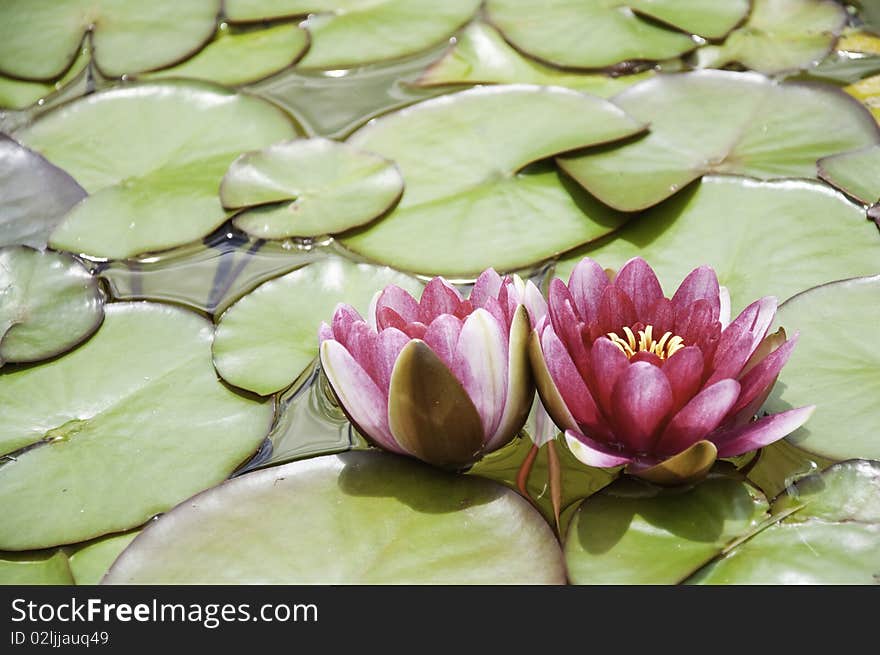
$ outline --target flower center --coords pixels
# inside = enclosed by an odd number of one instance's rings
[[[684,342],[682,338],[667,331],[656,341],[653,336],[653,325],[647,325],[643,330],[639,330],[637,337],[630,327],[623,327],[624,338],[613,332],[607,334],[608,338],[629,358],[633,357],[638,351],[648,351],[663,360],[671,356],[676,352],[684,347]]]

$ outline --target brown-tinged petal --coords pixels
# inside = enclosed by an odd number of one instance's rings
[[[413,340],[403,348],[393,369],[389,394],[388,414],[390,430],[396,440],[406,451],[424,461],[441,467],[458,468],[471,464],[479,455],[484,437],[480,416],[461,384],[424,341]]]
[[[642,257],[634,257],[625,263],[615,278],[614,285],[628,295],[632,301],[639,319],[644,322],[645,315],[649,312],[658,301],[664,297],[662,287],[653,270]]]
[[[646,468],[630,465],[625,469],[627,473],[661,486],[673,486],[695,482],[703,478],[712,467],[717,457],[717,449],[713,443],[704,440],[696,443],[686,450],[653,466]]]
[[[531,332],[529,318],[526,308],[520,304],[513,316],[510,329],[508,371],[508,383],[505,406],[500,422],[494,434],[490,435],[483,452],[490,452],[499,448],[507,443],[516,435],[526,422],[534,396],[534,389],[529,362],[528,345]]]

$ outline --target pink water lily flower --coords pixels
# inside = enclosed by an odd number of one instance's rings
[[[458,468],[468,466],[486,454],[508,443],[524,425],[534,394],[527,353],[530,325],[526,304],[537,306],[545,302],[536,287],[515,277],[502,278],[491,268],[480,276],[467,300],[443,278],[434,278],[426,286],[419,301],[398,286],[390,285],[376,296],[366,322],[351,306],[339,304],[330,325],[323,324],[319,332],[321,365],[344,411],[359,430],[380,447],[443,467]]]
[[[783,330],[767,335],[776,313],[776,298],[765,297],[750,305],[730,323],[730,299],[711,268],[703,265],[689,273],[671,298],[665,297],[654,271],[641,257],[629,260],[612,280],[598,263],[585,257],[572,272],[568,285],[555,278],[549,288],[549,317],[539,323],[531,338],[530,355],[539,393],[553,420],[563,429],[572,452],[585,464],[600,467],[626,466],[626,472],[662,484],[676,484],[702,478],[718,457],[736,456],[777,441],[802,425],[810,417],[814,407],[799,408],[754,420],[798,338],[787,339]]]

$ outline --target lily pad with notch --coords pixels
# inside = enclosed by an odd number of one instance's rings
[[[275,144],[256,152],[246,153],[234,161],[227,172],[220,187],[220,198],[225,208],[235,210],[245,209],[232,220],[236,227],[257,238],[276,239],[291,237],[310,237],[341,232],[370,223],[394,206],[403,192],[404,181],[394,162],[369,152],[362,151],[348,144],[314,137]]]
[[[608,101],[562,88],[525,85],[501,85],[466,90],[426,101],[373,121],[350,136],[348,143],[396,161],[407,184],[401,201],[387,216],[364,229],[340,238],[344,246],[368,258],[407,271],[456,277],[474,277],[491,265],[502,271],[524,268],[616,230],[627,218],[603,206],[560,177],[553,164],[527,165],[573,149],[617,140],[642,132],[645,127]]]

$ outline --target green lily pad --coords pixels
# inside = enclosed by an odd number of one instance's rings
[[[714,267],[721,284],[728,287],[735,312],[764,295],[774,295],[782,300],[811,287],[833,280],[876,273],[880,265],[880,239],[875,226],[865,220],[864,211],[824,184],[803,180],[762,182],[736,177],[705,177],[700,184],[642,215],[619,231],[615,238],[595,247],[579,251],[559,262],[556,273],[565,280],[582,256],[590,256],[607,268],[620,268],[630,257],[641,256],[649,260],[669,295],[691,269],[704,264]],[[784,325],[789,332],[802,328],[788,320]]]
[[[486,12],[489,19],[513,46],[534,58],[559,66],[575,68],[601,68],[631,60],[662,60],[679,56],[696,48],[698,43],[688,35],[693,33],[710,38],[722,38],[743,19],[749,10],[749,0],[726,0],[722,3],[712,0],[683,3],[679,0],[559,0],[547,3],[537,3],[526,0],[487,0]],[[659,25],[657,21],[670,25],[671,30]],[[639,14],[652,19],[644,20]]]
[[[753,0],[753,7],[748,19],[743,26],[733,31],[721,45],[709,45],[697,51],[698,66],[708,68],[719,68],[735,63],[769,75],[800,70],[819,62],[831,51],[848,18],[846,9],[833,0]]]
[[[880,325],[880,275],[822,285],[794,297],[781,306],[777,319],[778,323],[800,331],[800,340],[781,377],[781,384],[775,388],[767,404],[770,412],[780,408],[816,404],[817,408],[807,425],[789,436],[789,440],[800,448],[833,459],[863,458],[880,459],[880,442],[877,435],[877,400],[880,395],[880,356],[875,345],[855,328]],[[873,270],[880,270],[879,260]]]
[[[220,199],[227,209],[251,208],[237,215],[233,222],[236,227],[258,238],[280,239],[294,236],[310,237],[341,232],[369,223],[384,213],[398,201],[403,191],[404,181],[394,162],[346,144],[326,139],[297,140],[275,144],[257,152],[246,153],[234,161],[223,179],[220,189]]]
[[[129,532],[102,537],[78,548],[68,556],[70,569],[76,585],[97,585],[121,552],[122,552],[141,531],[137,530]]]
[[[137,0],[5,0],[0,7],[0,73],[27,79],[49,80],[61,76],[74,61],[85,35],[90,32],[96,66],[108,77],[118,77],[166,66],[186,58],[198,51],[214,32],[221,0],[189,0],[183,3],[175,0],[157,0],[147,3]]]
[[[50,163],[46,159],[22,146],[6,135],[0,134],[0,196],[4,200],[0,204],[0,246],[25,245],[35,248],[45,248],[50,233],[72,207],[86,196],[85,192],[70,175]]]
[[[763,448],[754,455],[746,455],[745,457],[757,456],[759,461],[753,466],[749,465],[747,477],[754,484],[769,498],[776,497],[789,486],[801,478],[834,464],[835,462],[801,450],[783,438]]]
[[[19,140],[71,174],[92,195],[74,208],[56,229],[50,240],[52,247],[102,258],[124,258],[145,252],[165,249],[200,239],[227,220],[217,194],[219,183],[230,163],[242,152],[295,136],[295,129],[288,117],[271,104],[206,83],[167,81],[123,86],[99,92],[50,111],[32,125],[14,134]]]
[[[876,584],[880,568],[880,463],[855,460],[839,464],[799,481],[774,501],[771,511],[782,519],[741,544],[688,582],[706,584]]]
[[[420,87],[429,87],[462,84],[508,84],[523,83],[553,86],[561,86],[603,97],[609,97],[629,87],[654,75],[654,70],[636,74],[617,76],[571,72],[548,66],[524,56],[506,42],[498,31],[490,25],[482,22],[474,22],[458,35],[455,42],[440,59],[430,65],[414,84]]]
[[[105,321],[96,334],[79,348],[45,365],[0,374],[0,403],[4,408],[4,419],[0,425],[0,452],[8,453],[0,467],[0,503],[5,509],[0,528],[0,550],[23,550],[72,543],[135,527],[198,491],[222,481],[261,444],[273,419],[273,404],[244,399],[218,381],[210,359],[211,325],[193,312],[153,303],[114,303],[105,307]]]
[[[420,52],[444,41],[469,20],[480,6],[480,0],[445,0],[441,3],[431,0],[225,0],[225,14],[228,20],[235,22],[249,22],[288,17],[310,15],[303,25],[312,36],[312,45],[298,66],[316,69],[342,69],[384,60],[395,59]]]
[[[502,584],[563,584],[565,577],[560,549],[546,521],[519,495],[493,482],[442,472],[406,458],[380,453],[355,452],[307,460],[246,474],[183,503],[148,527],[121,555],[103,580],[103,584],[312,584]]]
[[[6,553],[0,552],[0,586],[7,585],[73,585],[74,581],[66,554],[61,549],[34,553]]]
[[[606,147],[558,160],[563,169],[591,193],[610,206],[626,211],[640,210],[660,202],[707,173],[744,175],[762,179],[816,176],[816,159],[880,142],[878,126],[865,108],[834,87],[814,84],[777,83],[757,74],[720,71],[700,71],[689,73],[658,76],[616,95],[613,101],[637,119],[651,124],[650,132],[644,137],[619,147]]]
[[[693,488],[662,491],[625,479],[584,501],[575,514],[566,537],[564,547],[570,582],[577,584],[674,584],[683,580],[717,556],[737,538],[753,530],[767,518],[767,500],[744,482],[722,477],[711,477]]]
[[[849,196],[866,205],[872,205],[880,201],[880,146],[873,146],[821,159],[818,163],[819,176],[823,179]]]
[[[318,354],[318,330],[322,322],[330,322],[337,304],[343,302],[351,305],[365,316],[370,302],[375,294],[389,284],[395,284],[418,296],[421,286],[416,280],[388,268],[354,263],[335,257],[306,266],[263,284],[234,304],[221,315],[217,325],[213,348],[215,366],[222,377],[231,384],[264,395],[289,387]]]
[[[91,49],[86,40],[80,49],[79,53],[67,71],[57,80],[50,82],[30,81],[7,77],[0,75],[0,108],[23,109],[52,96],[82,76],[91,59]]]
[[[96,280],[82,264],[71,256],[47,251],[43,252],[20,246],[0,248],[0,367],[6,362],[35,362],[57,355],[72,348],[93,334],[103,320],[103,298]]]
[[[186,78],[206,80],[228,85],[240,85],[263,79],[292,65],[301,58],[309,46],[309,36],[307,32],[295,24],[281,24],[266,29],[241,31],[231,29],[224,24],[219,29],[213,41],[193,57],[178,65],[142,75],[146,79],[171,78]]]
[[[112,297],[119,300],[156,300],[170,302],[211,314],[220,314],[231,304],[264,282],[326,256],[325,252],[315,248],[301,249],[292,244],[242,240],[231,233],[206,245],[200,244],[182,247],[145,260],[136,259],[112,262],[101,270],[100,277],[107,281]]]
[[[371,122],[350,137],[349,143],[396,161],[407,184],[399,205],[379,222],[340,240],[345,246],[366,257],[404,270],[461,277],[475,276],[490,265],[505,271],[527,266],[607,234],[620,226],[625,219],[567,185],[552,166],[525,168],[529,164],[558,153],[592,144],[613,141],[642,131],[643,126],[605,100],[561,88],[524,85],[507,85],[472,89],[432,99]]]

